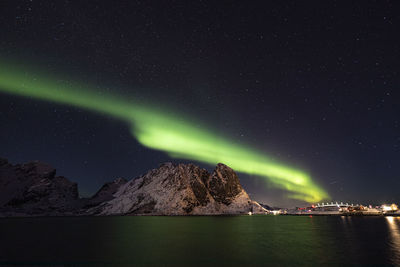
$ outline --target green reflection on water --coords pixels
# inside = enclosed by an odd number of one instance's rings
[[[133,260],[137,263],[150,264],[160,263],[173,265],[178,264],[218,264],[235,265],[252,264],[261,265],[267,263],[302,264],[307,265],[311,262],[318,262],[322,263],[335,261],[334,252],[324,249],[322,238],[331,235],[331,230],[321,234],[321,229],[327,227],[322,225],[320,220],[308,217],[260,216],[234,216],[230,217],[139,217],[115,221],[114,230],[114,236],[120,236],[124,243],[122,251],[120,246],[112,252],[125,263]]]
[[[0,264],[57,265],[128,266],[132,265],[139,266],[147,265],[158,266],[241,266],[245,265],[314,266],[371,265],[396,265],[400,264],[396,250],[400,220],[381,217],[363,217],[249,216],[160,217],[156,216],[132,217],[107,217],[29,218],[0,219]]]

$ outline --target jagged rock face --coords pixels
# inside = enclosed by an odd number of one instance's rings
[[[171,163],[166,163],[142,176],[125,184],[114,194],[115,198],[96,207],[89,210],[89,213],[108,215],[113,214],[143,214],[166,215],[181,215],[230,214],[239,214],[251,211],[252,204],[247,194],[240,185],[239,180],[235,172],[230,168],[222,164],[218,164],[212,176],[204,169],[202,169],[192,164],[181,164],[175,165]]]
[[[56,176],[56,170],[49,165],[41,162],[35,161],[20,165],[11,165],[6,159],[0,159],[0,212],[5,213],[15,213],[31,215],[38,214],[54,214],[68,212],[74,209],[75,202],[78,198],[78,193],[77,184],[71,182],[63,176]]]
[[[207,186],[209,189],[210,193],[216,201],[228,205],[231,203],[235,196],[239,194],[243,189],[240,184],[239,179],[236,173],[229,167],[223,164],[219,163],[216,167],[213,173],[207,180]]]

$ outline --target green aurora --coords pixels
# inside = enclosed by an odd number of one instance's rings
[[[309,202],[316,202],[329,198],[327,192],[313,182],[309,175],[301,171],[278,163],[252,148],[244,145],[235,144],[234,140],[229,140],[212,132],[190,118],[185,118],[181,115],[175,114],[170,110],[141,105],[131,100],[124,98],[97,92],[88,85],[82,84],[76,84],[52,77],[45,73],[33,72],[8,64],[0,63],[0,92],[43,100],[61,104],[69,105],[83,108],[117,118],[126,122],[130,125],[132,135],[143,145],[149,148],[166,152],[172,157],[202,162],[213,165],[219,162],[223,162],[238,172],[254,175],[264,178],[273,186],[288,191],[288,197]]]

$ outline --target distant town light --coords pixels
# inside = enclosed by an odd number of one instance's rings
[[[383,204],[382,209],[385,211],[391,211],[392,210],[390,206],[384,205]]]
[[[387,205],[386,204],[382,205],[383,212],[384,211],[396,211],[398,210],[398,206],[395,204]]]

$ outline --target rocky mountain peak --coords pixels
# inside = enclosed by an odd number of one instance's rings
[[[4,160],[0,160],[0,213],[42,214],[53,213],[62,213],[73,210],[74,203],[78,198],[78,193],[77,184],[71,182],[63,176],[55,176],[56,170],[49,165],[39,161],[34,161],[21,165],[19,164],[13,165]]]
[[[18,165],[21,170],[27,173],[35,176],[39,176],[43,178],[47,178],[51,179],[55,177],[56,173],[56,169],[49,165],[49,164],[39,161],[34,161],[30,162],[20,165]]]
[[[240,193],[243,189],[241,185],[238,177],[236,173],[231,168],[224,164],[218,163],[212,175],[208,178],[206,183],[210,193],[216,201],[228,205],[232,202],[233,198]]]
[[[240,185],[239,178],[233,170],[224,164],[218,164],[211,175],[208,171],[193,164],[174,164],[169,162],[160,165],[159,168],[151,170],[147,173],[121,186],[114,195],[115,198],[89,210],[89,213],[99,213],[104,215],[113,214],[143,214],[166,215],[224,214],[239,214],[251,211],[252,203],[247,194]]]

